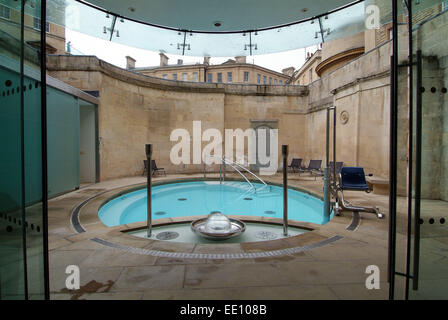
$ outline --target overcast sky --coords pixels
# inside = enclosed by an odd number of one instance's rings
[[[70,41],[73,49],[71,53],[75,54],[77,49],[81,53],[87,55],[94,55],[101,59],[125,69],[126,63],[125,56],[130,56],[136,60],[136,67],[159,66],[159,52],[144,50],[107,41],[66,29],[66,42]],[[292,66],[296,69],[303,65],[305,58],[305,49],[301,49],[282,52],[281,53],[251,56],[247,56],[247,63],[253,63],[279,72],[283,69]],[[204,57],[195,57],[166,54],[170,58],[169,63],[173,64],[177,63],[177,59],[181,59],[186,63],[194,63],[198,62],[202,63]],[[211,57],[210,64],[219,64],[232,57]],[[308,53],[316,51],[316,46],[306,49]]]

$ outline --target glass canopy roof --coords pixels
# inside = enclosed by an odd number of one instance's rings
[[[328,41],[356,34],[365,30],[366,8],[373,4],[378,6],[380,10],[381,25],[388,22],[391,13],[390,0],[377,0],[355,1],[346,6],[301,21],[279,26],[255,30],[218,32],[202,31],[195,31],[157,26],[131,19],[87,4],[83,1],[69,0],[47,0],[47,18],[49,22],[63,26],[69,29],[99,38],[142,49],[179,55],[224,57],[233,56],[243,56],[273,53],[307,47]],[[39,1],[29,0],[26,3],[26,12],[30,15],[40,17]],[[21,2],[12,0],[0,0],[0,4],[17,10]]]
[[[364,1],[359,1],[353,5],[342,10],[299,23],[261,30],[251,30],[240,32],[202,32],[156,27],[101,11],[74,0],[49,0],[56,6],[49,6],[49,21],[63,25],[70,29],[96,37],[139,48],[179,55],[224,57],[233,56],[245,56],[272,53],[306,47],[359,32],[364,31]],[[58,14],[52,14],[52,10],[57,10]],[[65,15],[61,12],[65,10]]]

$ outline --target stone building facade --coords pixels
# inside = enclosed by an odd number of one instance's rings
[[[0,5],[0,37],[13,37],[16,39],[20,39],[20,21],[21,13],[6,6]],[[45,27],[47,32],[47,43],[46,52],[52,54],[66,54],[65,39],[65,28],[56,24],[48,22]],[[25,24],[24,39],[27,44],[33,47],[39,46],[41,22],[39,19],[29,15],[25,15],[25,19],[24,24]]]
[[[127,69],[136,72],[146,75],[169,80],[196,82],[219,83],[257,84],[282,85],[288,83],[290,75],[280,73],[254,64],[246,63],[246,57],[242,56],[236,57],[218,65],[210,65],[210,57],[204,57],[203,63],[191,64],[184,64],[182,60],[178,60],[176,64],[168,64],[169,59],[164,53],[160,53],[160,65],[156,67],[149,67],[135,68],[135,60],[127,56]]]

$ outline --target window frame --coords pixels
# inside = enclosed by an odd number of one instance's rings
[[[0,18],[7,19],[7,20],[11,20],[11,9],[9,7],[2,5],[0,5]],[[5,12],[9,13],[6,15],[8,15],[7,17],[2,14]]]
[[[227,83],[232,83],[233,81],[233,77],[232,72],[227,72]]]
[[[244,82],[249,82],[249,71],[244,71]]]
[[[34,17],[33,18],[33,28],[40,31],[42,27],[41,20],[40,18]],[[50,31],[50,25],[48,21],[46,21],[45,26],[45,32],[49,33]]]

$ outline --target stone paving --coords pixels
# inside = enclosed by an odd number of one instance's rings
[[[315,230],[287,240],[240,244],[201,244],[165,242],[134,237],[121,233],[123,229],[143,225],[137,224],[108,228],[97,218],[98,207],[108,197],[120,191],[145,182],[145,177],[129,177],[85,186],[81,189],[53,199],[49,202],[50,282],[52,299],[388,299],[387,270],[388,220],[388,196],[347,191],[346,198],[357,204],[376,205],[386,214],[386,219],[378,219],[373,214],[361,213],[360,225],[353,232],[346,229],[352,220],[352,212],[345,212],[323,226],[300,223],[298,225],[310,227]],[[301,246],[327,239],[339,235],[341,239],[319,247],[295,253],[269,257],[238,259],[198,259],[154,256],[149,254],[139,254],[108,246],[91,240],[95,238],[104,239],[128,247],[169,252],[202,253],[226,253],[259,252]],[[322,195],[322,180],[304,175],[289,175],[289,184],[317,195]],[[68,265],[79,265],[81,276],[81,286],[79,290],[71,291],[65,288],[65,269]],[[381,281],[380,290],[367,290],[364,284],[368,275],[365,271],[368,265],[377,265],[380,269]],[[81,208],[79,214],[80,223],[87,232],[77,233],[70,221],[73,210],[82,202],[99,194]],[[165,177],[155,178],[154,182],[166,180],[201,178],[201,175],[169,175]],[[266,179],[274,183],[281,183],[281,176],[277,175]],[[398,241],[404,241],[400,234]]]

